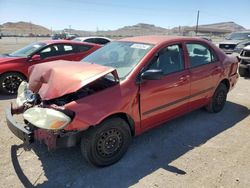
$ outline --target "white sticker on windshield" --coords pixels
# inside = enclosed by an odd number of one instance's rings
[[[146,50],[146,49],[150,48],[150,45],[143,44],[139,44],[138,43],[131,45],[131,48],[142,49]]]

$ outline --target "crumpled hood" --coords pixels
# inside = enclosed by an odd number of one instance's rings
[[[29,89],[35,93],[39,93],[40,97],[44,100],[48,100],[56,98],[76,91],[86,85],[111,72],[118,80],[118,76],[116,71],[114,68],[93,64],[80,62],[59,60],[60,61],[53,61],[48,63],[40,64],[33,66],[29,69]]]

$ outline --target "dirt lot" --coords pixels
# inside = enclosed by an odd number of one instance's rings
[[[19,37],[2,37],[4,38],[0,39],[0,54],[6,53],[10,53],[25,46],[26,45],[31,43],[34,42],[46,40],[49,40],[49,38],[39,38],[35,37],[31,38]]]
[[[91,166],[85,162],[81,156],[79,148],[62,149],[55,151],[49,153],[43,145],[32,145],[30,152],[23,149],[21,141],[14,137],[6,126],[4,114],[4,108],[15,99],[5,96],[0,96],[0,165],[0,187],[112,187],[117,188],[130,187],[246,187],[250,187],[250,103],[249,95],[250,91],[250,80],[240,79],[235,89],[229,94],[227,103],[223,111],[217,114],[211,114],[201,109],[188,114],[182,117],[167,123],[140,136],[135,138],[130,148],[125,156],[116,164],[112,166],[104,168],[98,168]],[[3,41],[0,40],[0,53],[7,52],[3,50]],[[9,49],[17,46],[6,43],[5,47]]]

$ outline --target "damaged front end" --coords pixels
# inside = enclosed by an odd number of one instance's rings
[[[77,132],[73,131],[64,131],[64,129],[73,119],[75,114],[71,111],[55,104],[51,105],[44,104],[38,94],[33,93],[32,91],[28,89],[28,85],[26,82],[22,82],[18,89],[18,93],[15,105],[11,104],[11,106],[5,110],[8,128],[19,138],[25,142],[23,143],[29,144],[35,141],[39,141],[45,143],[48,147],[48,149],[54,149],[60,147],[67,147],[74,146],[77,141]],[[24,124],[17,123],[13,116],[18,114],[22,114],[24,122]]]
[[[78,129],[70,129],[68,125],[71,124],[76,117],[81,115],[67,107],[67,104],[73,102],[111,87],[116,85],[119,83],[119,79],[116,70],[112,68],[93,64],[81,63],[75,63],[63,61],[59,62],[52,62],[47,65],[39,64],[31,68],[29,72],[29,84],[25,82],[22,82],[18,90],[18,94],[15,105],[13,105],[5,111],[6,113],[7,124],[9,128],[15,135],[26,143],[31,143],[35,141],[39,141],[46,144],[50,150],[60,147],[70,147],[75,145],[79,142],[82,131],[88,128],[88,126],[82,127]],[[14,115],[22,114],[24,124],[15,122]]]

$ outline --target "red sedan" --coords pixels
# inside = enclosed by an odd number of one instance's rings
[[[80,62],[55,61],[48,64],[36,65],[30,69],[30,78],[29,83],[22,83],[19,88],[16,107],[6,109],[6,116],[9,129],[18,137],[27,143],[37,140],[46,144],[50,149],[64,146],[69,147],[81,143],[80,147],[85,158],[96,166],[104,166],[112,164],[119,160],[127,150],[133,136],[139,135],[143,132],[174,118],[199,108],[204,107],[210,112],[218,113],[222,110],[226,101],[227,94],[236,84],[238,77],[237,71],[238,59],[227,55],[218,48],[208,41],[196,38],[149,36],[124,39],[110,43],[86,57]],[[21,112],[25,120],[23,125],[15,123],[13,115]]]
[[[0,55],[0,91],[6,94],[15,94],[19,85],[23,80],[27,80],[28,76],[28,68],[33,65],[40,63],[62,59],[62,60],[79,61],[84,57],[101,47],[100,45],[72,41],[56,40],[56,41],[52,40],[48,41],[34,43],[27,46],[21,49],[9,54]]]

